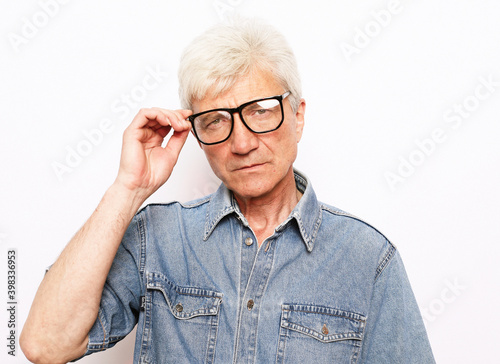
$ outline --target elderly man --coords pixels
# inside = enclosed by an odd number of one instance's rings
[[[400,257],[394,246],[374,228],[356,217],[318,201],[309,180],[293,168],[304,125],[305,106],[294,56],[282,35],[267,25],[254,21],[243,21],[236,25],[215,27],[193,41],[182,56],[179,74],[181,103],[185,109],[175,111],[157,108],[141,110],[124,133],[122,154],[118,176],[91,217],[75,236],[46,275],[38,291],[21,337],[21,346],[29,360],[39,363],[62,363],[111,347],[137,326],[134,363],[268,363],[434,363],[423,324]],[[146,199],[168,180],[190,130],[195,135],[213,170],[223,183],[214,194],[190,203],[153,204],[137,211]],[[168,143],[162,148],[162,141],[171,133]]]

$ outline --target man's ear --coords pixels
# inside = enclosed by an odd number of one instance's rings
[[[305,99],[301,98],[297,111],[295,115],[296,119],[296,133],[297,143],[300,141],[302,136],[305,119],[305,114],[306,104]]]

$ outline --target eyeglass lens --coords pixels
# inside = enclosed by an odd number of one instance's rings
[[[276,99],[268,99],[254,102],[245,106],[241,111],[241,115],[244,121],[253,132],[266,132],[276,129],[282,120],[282,113],[280,101]],[[209,112],[196,117],[193,124],[197,135],[200,140],[205,143],[216,143],[225,139],[229,136],[232,126],[232,116],[228,111],[219,110],[217,111]]]

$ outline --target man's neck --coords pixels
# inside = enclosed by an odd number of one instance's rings
[[[297,204],[302,195],[296,188],[295,179],[292,169],[286,176],[272,191],[265,195],[257,197],[245,198],[235,195],[236,200],[238,203],[240,210],[247,220],[250,226],[256,235],[259,247],[265,239],[274,233],[275,228],[286,219]]]

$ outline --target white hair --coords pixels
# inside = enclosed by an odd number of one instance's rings
[[[202,99],[206,96],[216,97],[232,88],[239,78],[255,71],[267,71],[274,75],[278,83],[287,91],[291,91],[289,99],[293,112],[297,111],[301,97],[301,83],[294,54],[283,35],[267,23],[256,19],[244,19],[238,18],[230,24],[220,24],[208,30],[193,40],[184,51],[182,55],[178,74],[179,80],[179,95],[182,107],[188,109],[192,109],[192,101]]]

